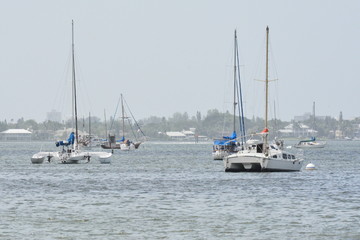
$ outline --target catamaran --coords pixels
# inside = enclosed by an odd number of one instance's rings
[[[293,154],[286,152],[276,144],[269,144],[268,135],[269,135],[268,120],[268,67],[269,29],[267,26],[266,31],[266,62],[265,97],[265,127],[263,131],[257,134],[263,140],[260,142],[255,142],[252,144],[248,144],[243,150],[239,150],[237,153],[224,157],[223,161],[226,173],[227,172],[258,171],[256,172],[267,171],[299,171],[301,168],[303,163],[303,159],[298,158]]]
[[[75,62],[74,37],[74,23],[72,20],[72,78],[73,118],[75,125],[75,132],[71,133],[67,141],[56,141],[56,147],[60,147],[62,149],[60,151],[50,152],[41,152],[34,154],[31,158],[32,163],[43,163],[45,158],[49,162],[53,159],[57,160],[61,163],[72,163],[89,162],[91,157],[98,157],[101,163],[110,163],[110,158],[113,154],[106,152],[100,152],[82,151],[79,147],[78,121],[77,107],[76,88]]]

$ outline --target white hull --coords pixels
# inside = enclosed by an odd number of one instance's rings
[[[307,142],[303,143],[300,143],[295,145],[294,147],[299,148],[324,148],[326,144],[326,142]]]
[[[58,161],[59,163],[68,164],[75,164],[84,162],[85,163],[89,162],[91,158],[96,157],[100,159],[100,162],[105,163],[110,163],[110,158],[112,155],[111,153],[103,152],[84,152],[80,150],[73,150],[69,149],[64,151],[56,152],[40,152],[32,156],[31,161],[34,163],[41,163],[45,160],[43,159],[48,159],[49,163],[52,160]]]
[[[226,157],[232,154],[237,153],[235,152],[228,153],[230,152],[228,151],[221,150],[217,150],[212,153],[214,161],[215,160],[223,160],[224,158],[225,157]]]
[[[128,145],[123,143],[121,144],[120,145],[120,150],[125,151],[129,151],[131,149],[131,145]]]
[[[271,171],[300,171],[303,164],[303,159],[296,159],[294,155],[283,152],[282,151],[270,152],[269,156],[264,156],[266,155],[262,153],[250,152],[240,151],[242,152],[225,157],[223,161],[226,172],[239,172],[252,171],[256,172]],[[286,159],[282,158],[283,154],[287,156]],[[273,156],[276,155],[276,158],[270,156]]]
[[[31,162],[34,164],[42,164],[44,162],[45,156],[39,156],[35,154],[31,159]]]
[[[223,160],[223,158],[229,155],[227,152],[218,150],[212,153],[214,161],[215,160]]]

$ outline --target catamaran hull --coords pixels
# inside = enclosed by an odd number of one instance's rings
[[[216,151],[212,153],[214,161],[215,160],[223,160],[224,157],[228,155],[229,154],[222,151]]]
[[[216,151],[212,153],[214,161],[215,160],[223,160],[223,159],[231,154],[234,154],[232,153],[227,152],[229,151],[217,150]]]
[[[272,172],[293,171],[300,171],[302,166],[303,162],[302,160],[290,160],[270,158],[251,156],[239,156],[235,157],[227,157],[223,159],[226,172]]]

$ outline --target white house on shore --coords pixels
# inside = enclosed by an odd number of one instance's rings
[[[317,135],[317,131],[304,124],[301,123],[295,124],[292,123],[288,125],[283,129],[278,130],[278,131],[282,137],[302,137],[315,136]]]
[[[196,129],[195,128],[191,128],[188,130],[184,130],[180,132],[166,132],[165,134],[173,140],[192,141],[198,142],[199,141],[207,141],[208,139],[208,137],[199,135],[196,133]]]
[[[31,141],[32,136],[32,132],[29,131],[24,129],[9,129],[0,133],[0,140],[3,141]]]

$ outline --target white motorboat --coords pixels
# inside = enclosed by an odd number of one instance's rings
[[[79,148],[78,120],[77,110],[76,87],[75,71],[74,44],[74,25],[72,21],[72,78],[73,116],[74,121],[75,125],[75,132],[71,133],[67,141],[57,141],[56,144],[57,147],[62,147],[61,151],[49,152],[40,152],[33,155],[31,159],[32,163],[42,163],[46,157],[49,163],[51,159],[55,159],[62,163],[70,163],[89,162],[91,157],[97,157],[103,160],[111,157],[112,153],[102,152],[85,152],[80,149]]]
[[[267,26],[266,31],[266,68],[265,91],[266,95],[265,100],[265,129],[257,135],[262,137],[261,142],[253,142],[253,144],[247,145],[246,148],[224,158],[223,161],[226,173],[227,172],[258,171],[256,172],[267,171],[299,171],[301,168],[303,163],[303,159],[298,158],[293,154],[286,152],[276,144],[269,144],[268,141],[268,88],[268,55],[269,29]]]

